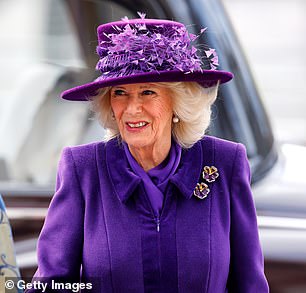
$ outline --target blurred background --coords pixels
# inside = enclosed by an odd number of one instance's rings
[[[306,35],[306,2],[303,0],[250,0],[246,1],[240,0],[223,0],[245,54],[250,64],[258,87],[272,123],[274,134],[277,140],[287,142],[293,142],[306,145]]]
[[[201,27],[209,27],[204,40],[219,52],[220,68],[234,72],[235,80],[220,88],[219,99],[213,108],[212,123],[208,134],[244,143],[247,148],[252,170],[252,186],[257,210],[260,235],[264,251],[266,272],[271,288],[271,293],[306,292],[306,177],[304,167],[306,163],[306,79],[306,2],[302,0],[154,0],[145,1],[139,0],[0,0],[0,190],[7,207],[7,213],[12,226],[18,264],[24,277],[30,277],[36,269],[36,242],[53,193],[58,158],[64,146],[84,143],[102,139],[104,132],[95,119],[86,102],[70,102],[59,99],[60,91],[92,80],[99,75],[93,69],[97,61],[95,31],[99,23],[117,20],[124,16],[137,17],[136,11],[147,12],[147,18],[164,18],[177,20],[189,25],[190,31],[198,33]]]

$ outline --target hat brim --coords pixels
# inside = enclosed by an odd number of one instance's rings
[[[181,81],[186,82],[195,82],[199,83],[202,87],[209,87],[214,85],[219,82],[221,84],[229,81],[233,78],[233,74],[230,72],[219,70],[204,70],[201,72],[185,73],[181,71],[177,70],[178,71],[171,71],[149,72],[130,75],[126,76],[109,78],[102,80],[98,80],[79,86],[69,89],[61,93],[61,98],[68,100],[75,101],[86,101],[97,94],[97,90],[101,88],[120,85],[129,84],[149,82],[177,82]]]

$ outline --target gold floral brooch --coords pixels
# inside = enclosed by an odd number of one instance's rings
[[[210,191],[209,187],[207,183],[211,183],[215,181],[219,176],[218,169],[214,166],[205,166],[202,172],[201,182],[203,179],[203,182],[197,183],[197,185],[194,190],[193,194],[197,197],[201,199],[205,199],[208,195]]]

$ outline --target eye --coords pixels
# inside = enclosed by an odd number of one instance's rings
[[[144,90],[142,93],[142,95],[148,96],[149,95],[154,95],[157,93],[151,90]]]
[[[113,91],[113,96],[122,96],[126,95],[126,92],[125,91],[120,89],[117,89]]]

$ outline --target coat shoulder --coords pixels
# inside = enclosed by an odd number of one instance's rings
[[[235,153],[238,147],[243,145],[240,143],[220,138],[214,136],[210,136],[206,135],[201,141],[202,145],[208,143],[212,144],[216,152],[233,153]]]
[[[236,158],[238,152],[245,151],[245,148],[243,144],[227,140],[212,136],[205,136],[201,141],[203,148],[205,154],[205,145],[206,145],[210,144],[213,149],[214,157],[214,161],[216,165],[221,166],[229,171],[231,170]]]
[[[91,167],[96,164],[96,160],[97,152],[102,153],[106,143],[104,142],[98,141],[100,142],[93,142],[86,144],[79,145],[73,146],[69,146],[64,148],[63,153],[68,152],[70,152],[75,165],[78,166],[82,166],[82,168],[87,167]]]

